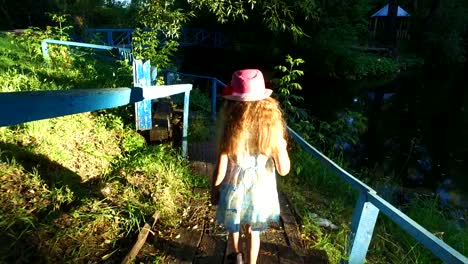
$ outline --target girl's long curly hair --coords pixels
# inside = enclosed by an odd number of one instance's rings
[[[221,123],[220,140],[219,144],[221,153],[233,154],[236,156],[246,154],[263,154],[270,156],[276,152],[279,141],[286,137],[286,126],[281,109],[277,100],[273,98],[269,97],[259,101],[236,101],[226,100],[222,108]]]

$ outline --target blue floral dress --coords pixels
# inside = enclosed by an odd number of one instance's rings
[[[223,226],[230,232],[239,232],[241,224],[249,224],[254,231],[265,231],[272,223],[279,222],[280,209],[276,184],[276,178],[275,167],[273,159],[262,154],[258,154],[253,156],[246,156],[234,163],[232,158],[229,158],[228,166],[226,174],[220,188],[220,198],[217,210],[217,222]]]

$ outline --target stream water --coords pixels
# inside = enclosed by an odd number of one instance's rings
[[[411,72],[403,73],[393,80],[385,83],[373,84],[366,82],[358,82],[322,81],[327,85],[312,85],[305,88],[313,91],[304,91],[305,104],[312,114],[323,120],[331,121],[346,110],[362,114],[367,118],[366,129],[356,144],[345,143],[343,148],[348,162],[356,172],[365,170],[369,177],[377,177],[384,181],[392,182],[391,186],[384,186],[383,191],[403,189],[407,192],[419,192],[439,195],[442,201],[468,210],[468,187],[466,183],[466,175],[468,171],[468,95],[468,82],[461,71],[442,74],[434,72]],[[353,127],[353,120],[350,116],[349,125]]]

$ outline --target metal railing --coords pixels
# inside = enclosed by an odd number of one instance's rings
[[[460,253],[435,236],[423,227],[382,198],[371,188],[361,181],[350,174],[308,143],[296,132],[288,127],[289,133],[296,142],[307,152],[317,159],[324,165],[359,192],[359,196],[353,214],[351,226],[350,244],[351,244],[348,262],[353,264],[356,263],[364,263],[368,248],[370,243],[377,218],[380,211],[385,214],[388,218],[409,234],[428,249],[439,258],[446,263],[468,263],[468,259]]]
[[[135,29],[127,28],[108,29],[104,28],[100,29],[95,28],[91,28],[86,30],[86,34],[92,39],[98,38],[104,44],[110,46],[115,46],[129,48],[132,42],[132,35]]]
[[[177,40],[181,46],[199,46],[213,48],[223,48],[227,46],[227,42],[223,33],[219,31],[215,31],[198,28],[191,28],[187,27],[182,29],[179,37]],[[130,48],[132,43],[132,35],[135,31],[135,29],[129,28],[104,29],[91,28],[86,30],[87,39],[99,39],[103,45]],[[158,38],[161,42],[165,42],[167,39],[164,32],[155,32]]]
[[[166,84],[171,84],[177,79],[177,75],[194,78],[206,79],[210,81],[211,83],[211,89],[210,94],[211,94],[210,98],[211,102],[211,118],[212,120],[216,120],[218,93],[218,88],[220,87],[225,88],[226,84],[214,77],[198,75],[183,73],[172,70],[164,70],[165,80],[166,80]]]
[[[49,49],[49,44],[61,45],[78,48],[99,50],[108,51],[114,55],[116,59],[123,60],[127,59],[131,63],[133,59],[130,49],[126,48],[116,47],[103,45],[99,45],[87,43],[69,41],[65,41],[49,39],[44,39],[41,43],[41,47],[43,56],[46,61],[50,60]]]

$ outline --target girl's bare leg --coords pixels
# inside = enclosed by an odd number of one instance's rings
[[[239,250],[239,232],[234,232],[236,233],[229,233],[229,236],[232,241],[233,248],[234,250],[233,252],[237,253],[241,252]]]
[[[260,246],[260,231],[252,231],[250,225],[248,230],[249,234],[250,240],[250,245],[249,260],[250,258],[249,264],[255,264],[257,260]]]

